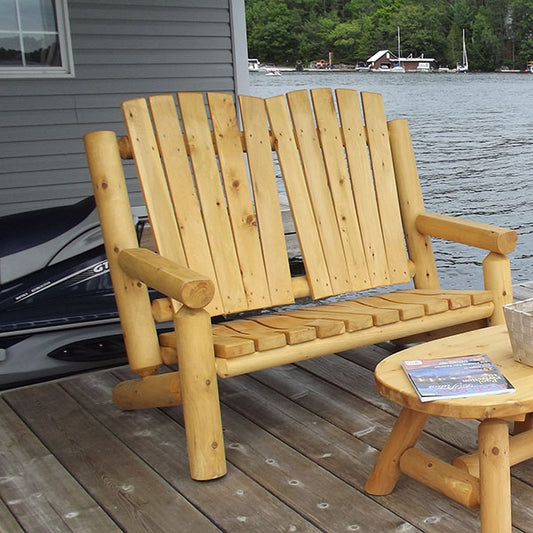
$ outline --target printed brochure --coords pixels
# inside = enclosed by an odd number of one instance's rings
[[[461,398],[473,396],[508,393],[515,392],[514,388],[488,356],[484,354],[469,355],[431,359],[423,359],[402,361],[402,365],[422,402],[451,398]]]

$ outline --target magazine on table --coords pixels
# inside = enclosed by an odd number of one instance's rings
[[[420,400],[424,402],[441,399],[458,398],[495,394],[510,393],[516,390],[486,354],[469,355],[429,359],[419,359],[402,361],[402,366],[418,394]]]

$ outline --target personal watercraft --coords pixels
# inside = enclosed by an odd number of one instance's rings
[[[57,377],[86,370],[126,363],[126,357],[103,243],[93,197],[89,197],[73,205],[49,208],[0,217],[0,389]],[[147,220],[142,207],[132,213],[140,237]]]

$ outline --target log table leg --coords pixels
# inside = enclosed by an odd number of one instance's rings
[[[401,473],[400,468],[400,458],[405,451],[415,445],[425,425],[428,415],[403,407],[399,416],[380,454],[372,472],[365,486],[365,491],[370,494],[377,495],[383,495],[390,494],[393,490]]]
[[[478,430],[479,438],[480,480],[480,503],[481,533],[510,533],[512,528],[511,509],[511,488],[509,450],[509,434],[507,422],[497,419],[486,419],[480,425]]]

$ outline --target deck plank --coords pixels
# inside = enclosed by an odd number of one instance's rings
[[[387,497],[369,497],[362,488],[398,414],[398,406],[381,397],[374,388],[373,369],[377,362],[398,348],[385,343],[220,381],[222,408],[229,472],[224,478],[211,482],[196,482],[189,479],[181,407],[123,412],[115,408],[110,401],[112,386],[133,376],[127,367],[85,374],[55,382],[0,392],[0,530],[9,532],[30,531],[78,531],[99,533],[103,531],[265,531],[328,532],[355,531],[418,531],[469,533],[479,529],[479,511],[466,509],[403,475],[395,491]],[[476,422],[431,417],[420,440],[421,448],[446,460],[476,447]],[[533,460],[512,468],[513,532],[533,533]]]
[[[121,531],[95,501],[87,493],[3,400],[0,400],[0,484],[0,497],[16,517],[23,530],[35,532],[46,531],[86,531],[93,527],[102,532],[116,532]],[[16,531],[16,522],[10,521],[5,508],[0,513],[1,530]]]
[[[266,428],[278,438],[353,487],[362,495],[364,485],[378,456],[378,449],[360,439],[279,395],[275,395],[268,388],[249,383],[250,378],[242,377],[237,380],[231,380],[232,389],[228,395],[232,407],[238,409],[255,424]],[[473,532],[479,527],[478,514],[447,501],[445,497],[435,494],[428,500],[427,489],[414,481],[404,478],[396,491],[386,498],[386,507],[402,520],[391,525],[382,522],[381,515],[372,510],[370,504],[366,504],[369,514],[366,521],[359,524],[362,530],[369,530],[378,520],[382,525],[382,531],[393,531],[409,522],[422,530],[431,522],[433,532],[456,531],[461,527]],[[223,389],[222,396],[226,403],[226,393]],[[449,457],[455,456],[450,450]],[[352,413],[351,418],[357,415]]]
[[[33,387],[30,395],[26,388],[9,392],[4,396],[12,407],[45,445],[98,502],[121,529],[130,532],[140,532],[173,531],[178,520],[184,531],[218,531],[209,520],[175,492],[161,477],[132,453],[128,448],[90,416],[76,401],[56,384]],[[45,476],[43,490],[48,486],[49,478]],[[161,445],[156,441],[155,446]]]
[[[319,531],[294,511],[275,498],[257,483],[229,464],[227,476],[215,482],[201,483],[189,479],[184,430],[174,418],[181,420],[181,408],[168,409],[166,414],[161,410],[121,412],[108,402],[112,388],[119,381],[109,373],[100,373],[90,379],[75,379],[62,384],[93,416],[151,467],[207,517],[224,531],[236,531],[244,527],[248,530],[282,531],[294,527],[294,531],[313,532]],[[113,373],[126,379],[134,377],[128,370],[122,369]]]

